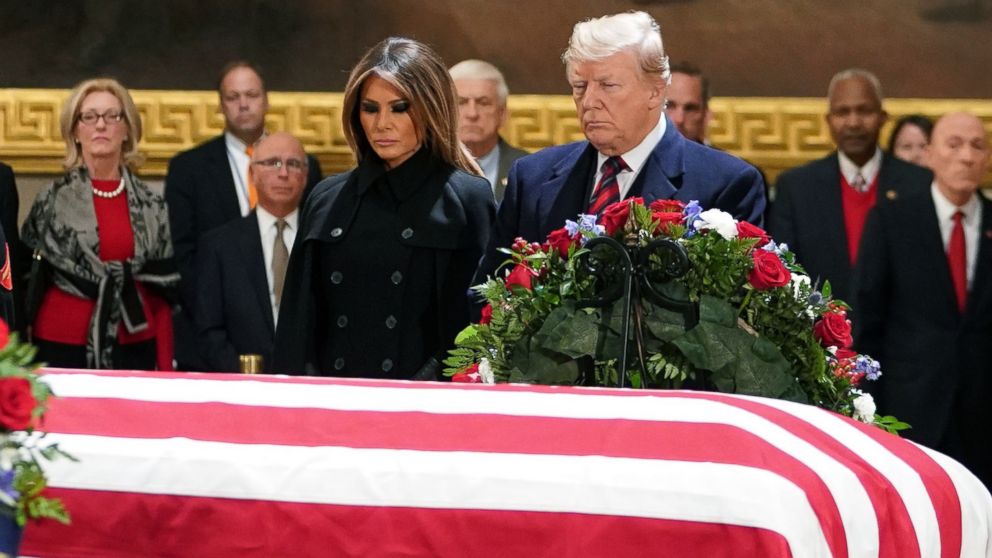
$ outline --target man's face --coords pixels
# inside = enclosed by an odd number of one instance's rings
[[[307,174],[307,158],[300,142],[288,133],[280,132],[265,137],[254,147],[250,169],[252,179],[257,191],[259,204],[269,212],[280,217],[289,213],[298,206],[306,184]]]
[[[971,115],[960,112],[943,117],[934,127],[930,143],[926,150],[926,159],[935,176],[938,187],[947,198],[959,205],[968,199],[977,188],[988,167],[990,154],[987,136],[980,120]]]
[[[675,71],[671,76],[671,82],[667,89],[667,98],[666,113],[685,138],[701,143],[704,141],[709,112],[704,105],[702,77],[694,76]]]
[[[505,121],[507,114],[505,104],[499,97],[496,82],[482,79],[460,79],[455,81],[459,104],[458,137],[472,152],[475,157],[483,156],[497,144],[499,129]]]
[[[248,144],[259,137],[264,129],[264,118],[268,108],[267,94],[260,78],[252,69],[245,67],[237,67],[229,72],[222,81],[220,91],[221,109],[225,119],[225,128]]]
[[[665,86],[660,76],[642,75],[632,53],[623,51],[601,60],[575,63],[568,68],[568,78],[580,123],[586,137],[597,150],[607,156],[623,154],[639,144],[656,124],[665,95]]]
[[[873,156],[877,148],[880,129],[888,116],[882,109],[880,100],[876,97],[870,84],[862,78],[851,78],[836,83],[829,101],[829,111],[826,118],[833,139],[839,150],[857,164],[864,164]]]

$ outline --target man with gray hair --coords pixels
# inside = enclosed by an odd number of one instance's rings
[[[769,218],[769,229],[776,241],[787,243],[811,277],[820,282],[829,280],[834,298],[847,300],[850,294],[850,285],[864,223],[869,210],[881,199],[894,199],[929,188],[932,175],[928,170],[900,161],[878,146],[879,133],[888,116],[882,107],[883,96],[879,79],[864,69],[847,69],[834,75],[828,87],[828,113],[824,116],[838,150],[821,159],[783,173],[778,179]]]
[[[458,136],[476,159],[493,188],[496,201],[501,201],[506,187],[509,168],[515,160],[528,153],[510,145],[499,135],[499,130],[508,121],[507,99],[510,91],[502,74],[494,65],[481,60],[467,59],[451,67],[449,71],[455,85],[459,103]]]
[[[581,126],[587,140],[548,148],[520,159],[511,168],[506,192],[490,237],[489,246],[475,278],[479,283],[494,272],[506,257],[497,250],[510,245],[517,236],[530,241],[543,241],[547,235],[581,213],[598,214],[612,203],[630,197],[642,197],[647,204],[658,199],[697,200],[702,207],[725,210],[736,218],[760,225],[765,204],[764,185],[757,170],[742,160],[686,139],[663,114],[670,73],[659,27],[650,15],[643,12],[629,12],[576,23],[563,60]]]

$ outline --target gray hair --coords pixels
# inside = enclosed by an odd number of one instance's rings
[[[574,27],[567,50],[562,54],[562,60],[566,67],[566,72],[575,63],[601,60],[623,51],[630,51],[635,54],[640,68],[644,74],[656,75],[662,78],[666,84],[670,83],[669,61],[664,51],[660,27],[650,15],[642,11],[632,11],[578,22]]]
[[[474,59],[467,59],[456,64],[448,70],[453,80],[485,80],[494,82],[497,89],[497,94],[501,103],[505,104],[509,94],[509,90],[503,75],[497,67],[490,63],[482,60]]]
[[[831,98],[837,84],[850,79],[859,79],[865,81],[871,88],[876,97],[879,104],[882,104],[884,98],[880,81],[875,74],[867,70],[858,68],[849,68],[841,71],[835,74],[831,79],[828,86],[827,99]]]

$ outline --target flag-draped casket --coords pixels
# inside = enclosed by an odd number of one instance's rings
[[[835,556],[840,557],[991,556],[992,499],[978,480],[953,460],[879,430],[817,408],[773,400],[697,392],[470,385],[229,375],[65,371],[52,369],[44,376],[57,394],[44,428],[81,462],[61,461],[49,468],[53,495],[62,498],[74,517],[70,527],[47,522],[27,529],[22,553],[34,556],[471,556],[475,557],[544,556]]]

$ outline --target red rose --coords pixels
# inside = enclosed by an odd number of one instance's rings
[[[685,204],[679,200],[667,199],[659,199],[652,202],[648,207],[654,212],[659,212],[663,213],[676,212],[681,214],[685,208]]]
[[[482,324],[488,324],[491,322],[493,310],[491,304],[487,304],[481,311],[481,317],[479,323]]]
[[[684,225],[684,215],[680,212],[666,212],[656,211],[652,213],[652,219],[659,224],[658,230],[666,234],[670,234],[670,229],[672,225]]]
[[[780,259],[775,253],[763,250],[756,250],[751,253],[754,265],[749,275],[749,281],[754,288],[758,290],[764,290],[776,287],[781,287],[790,283],[791,275]]]
[[[0,319],[0,349],[5,348],[9,341],[9,328],[4,320]]]
[[[737,224],[738,238],[758,238],[759,240],[756,244],[757,247],[761,247],[768,243],[770,239],[766,231],[746,221],[739,221]]]
[[[814,336],[824,347],[835,346],[839,348],[848,348],[852,344],[851,325],[844,315],[834,313],[827,313],[818,321],[814,325],[813,330]]]
[[[627,223],[630,212],[630,200],[621,200],[605,208],[600,218],[600,223],[604,226],[606,234],[612,236],[622,229]]]
[[[844,360],[854,358],[858,356],[856,352],[847,348],[838,348],[834,356],[839,360]]]
[[[518,264],[507,276],[505,282],[506,289],[509,289],[513,286],[519,286],[527,290],[531,290],[533,273],[529,268],[522,264]]]
[[[570,236],[566,228],[560,228],[550,233],[547,238],[546,246],[550,249],[556,250],[562,258],[567,257],[570,248],[577,242],[581,235],[577,232],[575,236]]]
[[[31,390],[31,384],[27,379],[18,377],[7,377],[0,380],[0,426],[7,430],[24,430],[31,424],[32,414],[37,404],[36,400]]]
[[[455,374],[451,377],[451,381],[457,383],[482,383],[481,375],[477,372],[479,367],[478,363],[474,363],[462,371]]]

